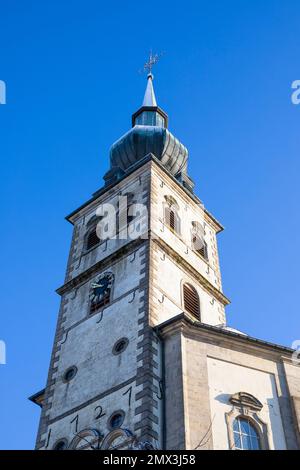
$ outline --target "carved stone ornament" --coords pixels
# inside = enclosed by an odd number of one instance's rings
[[[231,396],[230,401],[233,405],[242,407],[248,409],[259,411],[263,408],[263,404],[251,394],[244,392],[239,392]]]

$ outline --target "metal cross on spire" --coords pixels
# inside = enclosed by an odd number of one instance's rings
[[[147,71],[149,75],[150,73],[152,76],[152,69],[155,64],[159,61],[162,54],[153,54],[151,49],[148,60],[144,65],[144,71]]]

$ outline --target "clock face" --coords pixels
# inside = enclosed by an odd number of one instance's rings
[[[91,312],[95,311],[102,306],[110,302],[110,296],[113,280],[113,273],[105,273],[99,277],[96,281],[91,284],[91,292],[90,296],[91,308]]]
[[[124,436],[118,436],[112,441],[108,449],[109,450],[117,449],[119,450],[126,449],[128,448],[128,444],[127,439],[124,439]]]
[[[105,293],[110,285],[110,279],[106,276],[101,279],[99,279],[97,283],[96,282],[93,288],[93,292],[94,296],[98,297],[104,294],[106,294]]]
[[[112,431],[106,436],[102,442],[101,446],[101,450],[125,450],[132,449],[136,439],[134,435],[131,431],[127,429],[123,429],[119,428]]]
[[[85,430],[80,431],[73,440],[70,446],[71,449],[76,450],[98,450],[100,446],[101,437],[99,432],[95,429],[83,429]]]

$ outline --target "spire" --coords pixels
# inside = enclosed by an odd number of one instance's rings
[[[158,107],[154,91],[153,85],[153,81],[154,77],[152,73],[152,67],[158,62],[159,58],[159,54],[153,54],[150,52],[149,60],[144,66],[144,71],[147,70],[148,71],[147,80],[147,84],[145,93],[143,101],[141,108],[133,114],[132,119],[132,126],[138,125],[141,126],[150,126],[167,127],[168,122],[168,118],[166,114],[163,110]]]
[[[147,77],[147,85],[146,89],[142,106],[145,107],[157,107],[157,104],[153,86],[153,81],[154,77],[153,77],[152,73],[149,73]]]
[[[145,93],[143,101],[141,108],[133,114],[132,119],[132,124],[133,126],[137,125],[152,126],[167,127],[168,119],[167,115],[163,110],[158,107],[153,86],[153,80],[154,78],[150,70],[147,76],[147,84]]]

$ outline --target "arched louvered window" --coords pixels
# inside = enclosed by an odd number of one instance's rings
[[[180,234],[181,230],[181,223],[179,215],[179,206],[176,200],[173,196],[167,195],[164,196],[165,201],[164,206],[164,214],[165,224],[174,232],[178,234]]]
[[[192,246],[194,250],[204,258],[207,260],[208,258],[207,244],[199,235],[195,234],[193,235],[192,236]]]
[[[84,245],[84,250],[88,251],[89,250],[93,248],[99,244],[101,240],[98,235],[100,233],[97,234],[97,226],[99,222],[103,219],[103,216],[99,216],[95,214],[89,220],[86,225],[86,231]]]
[[[96,226],[89,231],[89,232],[86,239],[86,250],[92,249],[94,247],[100,243],[100,240],[98,236],[96,230]]]
[[[180,219],[175,209],[169,207],[165,207],[165,222],[170,229],[175,232],[179,234],[180,234]]]
[[[200,303],[198,294],[195,288],[189,284],[184,284],[183,286],[183,290],[184,308],[185,310],[193,315],[199,320],[200,320]]]

